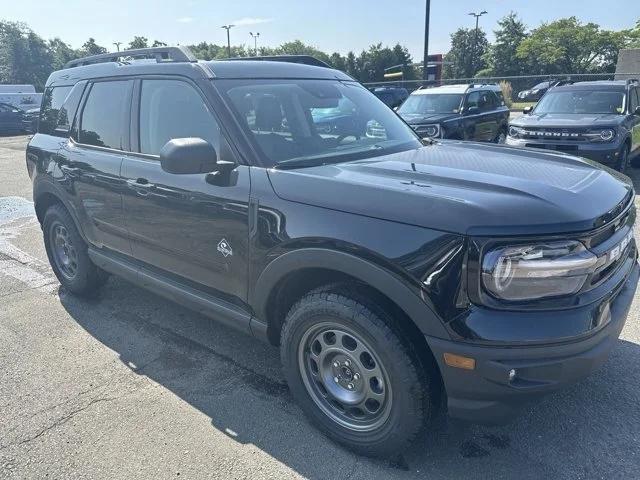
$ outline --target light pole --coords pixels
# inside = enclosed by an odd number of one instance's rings
[[[428,46],[429,36],[430,14],[430,0],[426,0],[425,28],[424,48],[423,69],[423,80],[428,80]]]
[[[120,50],[120,46],[122,42],[113,42],[113,46],[114,44],[117,48],[118,53]]]
[[[479,18],[489,12],[483,10],[479,13],[471,12],[468,15],[475,17],[476,21],[475,29],[474,42],[472,52],[472,71],[473,69],[472,75],[475,75],[476,56],[476,52],[478,39]]]
[[[257,39],[260,35],[259,31],[254,34],[253,32],[249,32],[252,37],[253,37],[254,41],[254,56],[258,57],[257,46]]]
[[[228,56],[230,59],[231,55],[230,34],[230,29],[236,25],[230,24],[228,25],[224,25],[220,27],[227,30],[227,44]]]

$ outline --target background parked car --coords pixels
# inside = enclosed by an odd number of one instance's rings
[[[398,109],[398,113],[420,136],[503,143],[506,138],[509,110],[505,104],[502,92],[497,84],[463,84],[461,85],[450,85],[432,88],[422,88],[414,91]]]
[[[537,84],[530,89],[522,91],[518,93],[518,100],[522,101],[531,102],[535,102],[539,101],[546,92],[551,88],[571,83],[571,81],[567,80],[554,80],[552,81],[547,81],[541,82]]]
[[[510,123],[507,141],[510,145],[561,151],[589,158],[610,166],[622,172],[628,166],[629,159],[640,152],[640,86],[638,80],[584,82],[555,87],[544,96],[533,109],[527,108],[524,115]]]
[[[25,131],[33,131],[31,120],[26,116],[24,111],[12,105],[4,103],[0,103],[0,134],[17,133],[21,133]]]
[[[391,108],[395,108],[400,106],[407,98],[409,94],[408,90],[405,88],[390,86],[386,86],[384,87],[376,87],[370,90],[375,95],[387,105]]]

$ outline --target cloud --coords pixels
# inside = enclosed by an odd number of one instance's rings
[[[192,17],[186,16],[177,19],[177,22],[182,23],[190,23],[194,21],[194,18]]]
[[[248,26],[261,24],[268,23],[274,21],[270,18],[264,18],[248,17],[244,17],[231,22],[234,26]]]

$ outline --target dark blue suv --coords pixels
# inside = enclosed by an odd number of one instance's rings
[[[605,81],[583,82],[555,87],[544,95],[535,108],[528,108],[524,110],[525,115],[511,122],[508,133],[507,144],[516,146],[529,147],[564,152],[594,160],[624,172],[631,158],[640,153],[640,88],[638,80],[619,80],[617,81]]]

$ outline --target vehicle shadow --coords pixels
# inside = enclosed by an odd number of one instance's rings
[[[514,478],[576,478],[615,477],[640,478],[640,464],[634,456],[640,431],[640,345],[621,339],[606,365],[585,381],[530,408],[513,424],[497,428],[475,426],[449,420],[443,415],[438,416],[428,432],[402,456],[390,462],[359,457],[329,441],[310,425],[292,399],[280,372],[278,351],[121,280],[112,278],[96,299],[84,300],[61,291],[60,298],[65,309],[83,329],[118,355],[120,360],[136,374],[145,376],[168,390],[210,418],[212,427],[242,445],[253,445],[304,477],[314,479],[336,478]],[[634,339],[640,336],[636,313],[628,321]]]

